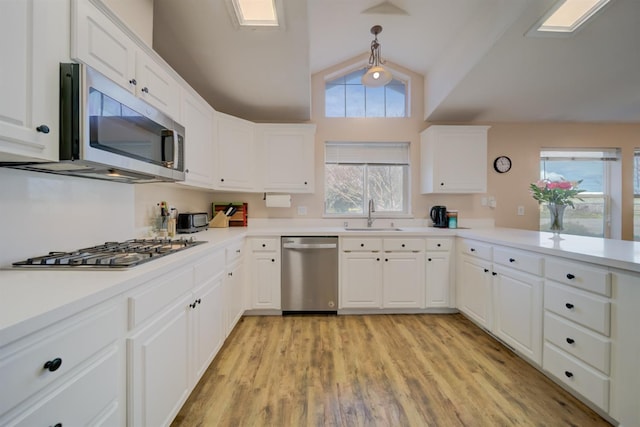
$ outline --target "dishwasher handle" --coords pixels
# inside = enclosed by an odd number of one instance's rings
[[[284,243],[282,248],[289,249],[332,249],[337,248],[337,244],[333,243],[323,243],[311,244],[289,243]]]

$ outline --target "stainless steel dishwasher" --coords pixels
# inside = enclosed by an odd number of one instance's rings
[[[293,313],[310,312],[336,313],[338,305],[338,237],[281,237],[282,248],[281,303],[283,314]]]

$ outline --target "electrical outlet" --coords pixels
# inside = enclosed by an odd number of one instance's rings
[[[495,197],[492,196],[488,198],[488,206],[491,208],[496,208],[497,205]]]
[[[525,215],[525,211],[524,206],[520,205],[517,208],[517,215],[521,216]]]
[[[481,197],[481,206],[487,206],[488,204],[487,197]]]
[[[307,215],[307,207],[305,206],[299,206],[298,205],[297,210],[298,215],[302,216]]]

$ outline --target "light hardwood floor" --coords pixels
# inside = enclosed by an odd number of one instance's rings
[[[415,315],[243,317],[174,421],[173,426],[511,426],[609,426],[607,422],[459,314],[439,315]]]

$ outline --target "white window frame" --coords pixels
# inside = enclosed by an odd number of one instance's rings
[[[379,204],[376,204],[376,211],[371,214],[372,218],[407,218],[411,217],[411,177],[410,150],[410,142],[366,142],[344,141],[327,141],[325,144],[325,166],[324,170],[325,176],[324,183],[323,208],[323,217],[328,218],[366,218],[368,214],[367,203],[371,197],[367,183],[368,179],[369,170],[368,166],[381,166],[390,165],[403,166],[403,211],[383,211],[379,209]],[[363,192],[363,212],[350,214],[346,213],[327,213],[327,202],[326,167],[329,164],[342,164],[365,165],[363,176],[364,183]],[[402,162],[394,161],[386,163],[384,159],[374,155],[368,159],[371,161],[360,162],[356,160],[350,159],[343,162],[332,159],[327,160],[327,147],[331,145],[359,146],[366,150],[367,147],[375,149],[376,146],[385,146],[396,145],[405,147],[406,151],[406,158]],[[349,153],[345,157],[351,157]]]

